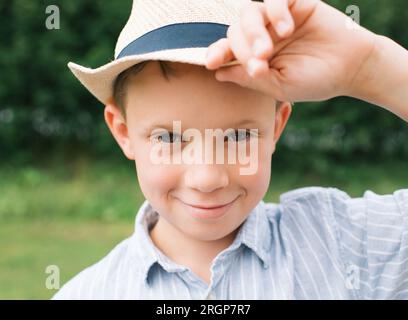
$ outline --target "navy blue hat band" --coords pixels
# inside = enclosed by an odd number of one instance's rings
[[[181,23],[169,25],[151,31],[135,40],[125,47],[118,55],[117,59],[129,56],[170,49],[190,48],[199,47],[207,47],[221,38],[226,38],[227,32],[229,26],[227,25],[215,23]]]

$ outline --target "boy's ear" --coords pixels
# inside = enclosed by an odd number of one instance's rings
[[[119,145],[126,157],[130,160],[134,160],[134,152],[128,133],[128,129],[126,121],[124,118],[120,109],[114,102],[112,99],[105,105],[104,114],[105,121],[109,128],[113,136]]]
[[[276,107],[275,121],[274,138],[274,142],[277,143],[284,129],[291,114],[292,110],[292,106],[290,102],[283,102],[280,104],[281,105]]]

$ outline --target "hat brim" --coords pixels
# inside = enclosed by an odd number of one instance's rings
[[[165,50],[136,55],[128,56],[115,60],[95,69],[85,67],[72,62],[68,62],[68,67],[78,80],[101,102],[105,104],[113,97],[113,87],[115,79],[120,73],[134,65],[147,60],[159,60],[192,64],[205,66],[206,62],[206,56],[208,48],[182,48],[180,49],[175,49]],[[225,66],[240,64],[239,61],[235,60],[222,65]]]

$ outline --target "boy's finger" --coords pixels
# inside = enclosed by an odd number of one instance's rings
[[[242,64],[247,68],[249,74],[253,77],[266,72],[268,69],[268,64],[266,60],[262,59],[257,59],[253,58],[252,50],[242,30],[240,23],[230,26],[227,33],[228,39],[233,53],[236,58]]]
[[[289,36],[293,32],[294,28],[294,22],[291,14],[289,8],[289,4],[293,1],[287,0],[264,0],[264,5],[265,3],[267,15],[276,32],[280,37],[284,38]]]
[[[252,55],[252,51],[241,27],[239,23],[235,23],[228,28],[227,35],[231,49],[236,58],[243,64],[246,64]]]
[[[273,96],[276,99],[283,101],[286,99],[282,94],[282,88],[281,83],[279,79],[279,71],[272,69],[268,70],[268,73],[262,75],[257,78],[250,77],[246,70],[243,66],[239,65],[240,66],[233,66],[220,69],[216,71],[216,80],[223,82],[232,82],[241,86],[265,93],[265,94]]]
[[[266,11],[265,5],[260,3],[253,3],[253,1],[250,5],[246,6],[242,12],[240,21],[242,30],[247,38],[247,41],[251,47],[252,53],[255,57],[262,59],[269,59],[273,52],[273,42],[267,29],[265,25],[268,25],[269,21]]]
[[[250,87],[251,82],[254,81],[248,74],[244,66],[242,65],[237,65],[239,66],[234,66],[223,68],[220,69],[215,72],[215,76],[218,81],[225,82],[232,82],[237,84],[243,87]]]
[[[227,38],[222,38],[209,46],[208,48],[206,66],[207,69],[212,70],[218,69],[220,66],[234,59],[234,55],[231,49],[229,42]]]

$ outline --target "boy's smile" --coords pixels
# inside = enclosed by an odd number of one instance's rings
[[[271,159],[277,142],[291,112],[290,103],[285,103],[276,111],[276,101],[270,96],[229,83],[221,83],[216,80],[213,73],[200,66],[172,63],[175,73],[168,81],[162,77],[157,63],[149,63],[143,71],[134,78],[128,88],[126,104],[127,110],[126,122],[114,104],[106,106],[105,116],[112,132],[128,159],[135,160],[138,180],[143,194],[161,217],[150,234],[156,245],[170,257],[176,257],[170,250],[178,250],[181,246],[189,259],[196,256],[191,251],[201,252],[201,259],[208,260],[231,243],[236,232],[249,213],[264,196],[269,186],[271,170]],[[257,170],[251,175],[240,175],[241,164],[218,163],[166,164],[154,164],[151,160],[151,151],[154,145],[152,141],[152,128],[171,131],[173,120],[181,121],[183,128],[194,128],[204,133],[205,129],[227,129],[249,117],[253,122],[232,129],[257,129]],[[162,137],[159,143],[169,145],[176,143]],[[185,152],[186,146],[184,142],[178,141],[181,153]],[[244,138],[236,144],[250,145]],[[211,209],[204,209],[199,207],[219,207]]]
[[[181,200],[180,201],[184,204],[191,215],[199,219],[216,219],[221,217],[228,212],[240,196],[238,196],[231,201],[225,202],[221,204],[209,204],[205,203],[191,204],[185,202]]]

